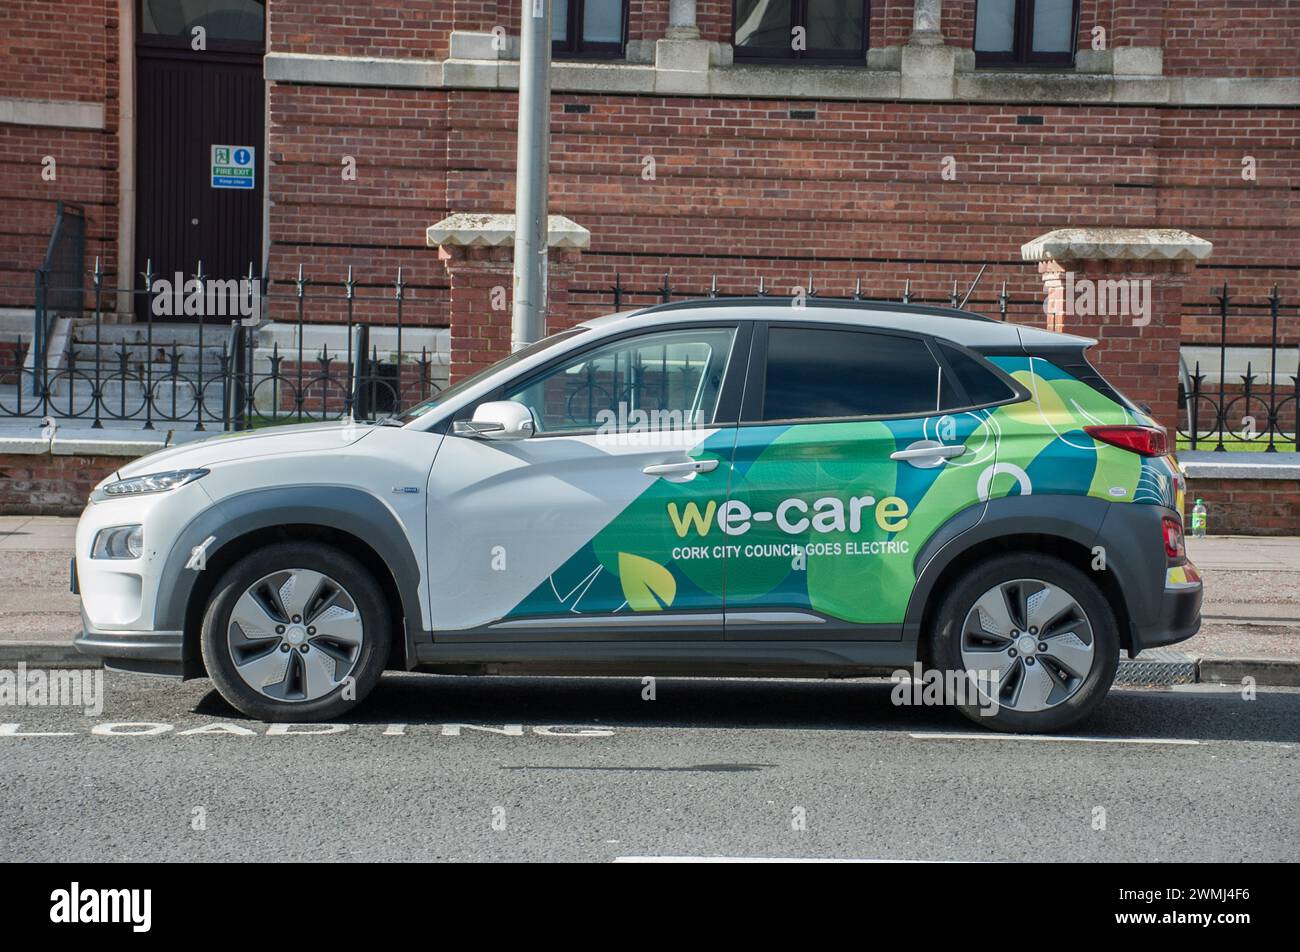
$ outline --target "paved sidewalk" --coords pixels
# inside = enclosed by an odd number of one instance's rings
[[[1206,599],[1202,632],[1175,648],[1184,656],[1217,661],[1246,659],[1288,663],[1295,671],[1285,683],[1300,683],[1300,537],[1211,537],[1188,540],[1189,553],[1206,578]],[[62,654],[75,658],[71,643],[80,626],[79,599],[68,591],[68,563],[72,553],[76,519],[48,516],[0,516],[0,663],[19,661],[23,643],[41,643],[41,659],[52,659]],[[1213,670],[1226,679],[1239,678],[1238,667],[1220,665]]]
[[[79,597],[69,592],[69,562],[73,552],[76,518],[54,516],[0,516],[0,643],[19,641],[57,641],[70,643],[80,627]]]

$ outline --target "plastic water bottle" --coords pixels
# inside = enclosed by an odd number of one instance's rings
[[[1197,498],[1192,512],[1191,523],[1193,537],[1204,538],[1206,534],[1207,520],[1207,510],[1205,505],[1203,499]]]

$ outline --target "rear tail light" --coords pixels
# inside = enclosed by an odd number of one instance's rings
[[[1167,562],[1171,564],[1181,564],[1186,561],[1186,555],[1182,522],[1178,517],[1164,516],[1162,520],[1163,539]]]
[[[1085,432],[1097,440],[1138,454],[1145,457],[1158,457],[1168,454],[1168,444],[1166,432],[1163,428],[1132,425],[1101,425],[1084,427]]]

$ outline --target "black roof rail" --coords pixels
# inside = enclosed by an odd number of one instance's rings
[[[1001,323],[993,318],[970,311],[952,307],[869,299],[853,300],[805,296],[802,307],[830,307],[850,310],[887,311],[949,317],[962,319]],[[760,306],[767,307],[780,306],[794,300],[793,296],[766,295],[762,296],[716,297],[691,299],[657,304],[638,309],[631,313],[639,315],[684,309],[731,306]]]

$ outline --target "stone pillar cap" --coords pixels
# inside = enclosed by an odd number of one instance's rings
[[[1021,246],[1022,259],[1029,262],[1055,260],[1194,260],[1207,258],[1213,250],[1213,243],[1177,229],[1151,228],[1069,228],[1054,230]]]
[[[428,227],[426,234],[428,246],[459,246],[470,247],[513,246],[517,216],[509,214],[455,213]],[[584,249],[590,246],[590,231],[565,217],[557,215],[548,215],[548,247]]]

